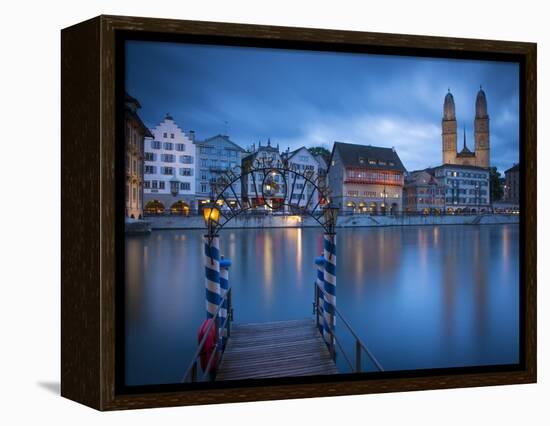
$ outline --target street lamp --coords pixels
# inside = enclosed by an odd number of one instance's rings
[[[334,227],[335,229],[338,213],[338,207],[334,207],[329,203],[323,210],[324,220],[325,218],[326,229],[328,234],[334,234]]]
[[[218,223],[219,219],[220,211],[219,207],[214,203],[210,202],[203,209],[203,217],[208,230],[208,237],[210,242],[214,235],[214,231],[215,227]]]

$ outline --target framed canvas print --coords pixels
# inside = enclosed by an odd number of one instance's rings
[[[530,43],[461,39],[108,16],[101,16],[62,30],[62,395],[100,410],[106,410],[476,386],[536,382],[536,45]]]

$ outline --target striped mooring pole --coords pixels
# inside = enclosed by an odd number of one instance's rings
[[[211,237],[205,234],[204,239],[205,267],[206,313],[206,318],[215,320],[214,316],[221,301],[220,278],[220,265],[219,240],[219,236],[215,235]]]
[[[335,328],[335,313],[334,309],[336,305],[336,235],[333,233],[324,233],[324,288],[325,292],[324,297],[324,309],[325,321],[324,336],[325,340],[333,350],[334,348],[334,340],[329,330],[334,334]]]
[[[318,297],[316,301],[318,312],[316,312],[316,318],[318,318],[318,327],[321,334],[324,335],[324,326],[325,322],[324,311],[324,301],[323,294],[320,290],[321,290],[324,290],[324,258],[322,255],[314,259],[315,264],[317,268],[316,290],[314,293],[315,297]]]
[[[220,267],[220,298],[223,299],[229,289],[229,268],[231,265],[231,260],[223,258],[223,255],[219,263]],[[228,301],[226,298],[222,303],[222,307],[219,312],[219,327],[221,328],[223,325],[230,312],[228,312]],[[227,341],[227,328],[223,328],[221,331],[222,345],[222,349],[224,349]]]

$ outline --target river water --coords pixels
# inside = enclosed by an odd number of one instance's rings
[[[339,229],[337,237],[337,306],[386,370],[400,370],[517,363],[519,359],[519,225],[458,226],[434,226]],[[153,232],[150,236],[126,236],[126,281],[125,285],[126,321],[126,385],[178,383],[183,375],[197,346],[197,330],[205,317],[202,230],[166,230]],[[322,231],[316,228],[288,229],[228,229],[220,232],[220,252],[233,263],[230,271],[235,323],[260,322],[312,318],[313,284],[316,272],[313,259],[322,252]],[[354,353],[353,340],[342,324],[337,324],[338,334],[351,358]],[[343,356],[338,356],[338,366],[341,372],[348,372]],[[363,368],[374,372],[374,366],[365,361]]]

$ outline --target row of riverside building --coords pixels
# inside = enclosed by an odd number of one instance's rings
[[[147,129],[137,114],[140,104],[136,99],[126,94],[126,217],[131,218],[162,214],[183,215],[200,212],[203,206],[211,200],[213,192],[211,185],[222,172],[239,166],[243,172],[252,168],[256,159],[270,158],[274,161],[286,159],[290,165],[303,172],[308,170],[327,179],[331,201],[344,213],[394,214],[404,212],[428,214],[482,213],[492,211],[490,196],[490,159],[489,120],[485,92],[480,88],[476,100],[474,122],[474,151],[468,149],[465,130],[462,150],[457,152],[457,126],[453,96],[450,92],[445,96],[442,121],[442,165],[407,172],[395,149],[365,145],[335,142],[329,161],[303,147],[293,151],[280,151],[279,146],[270,142],[254,144],[245,149],[223,134],[204,139],[197,139],[194,131],[184,131],[168,113],[155,128]],[[322,206],[314,192],[314,187],[302,179],[296,182],[299,191],[294,191],[292,200],[283,200],[284,195],[273,193],[271,199],[265,200],[259,187],[260,177],[250,174],[234,186],[226,201],[234,206],[244,199],[250,206],[264,208],[266,203],[278,210],[288,203],[304,205],[311,199],[311,205]],[[512,184],[507,174],[508,194]],[[514,192],[518,190],[519,182],[514,182]],[[516,165],[508,171],[519,169]]]

